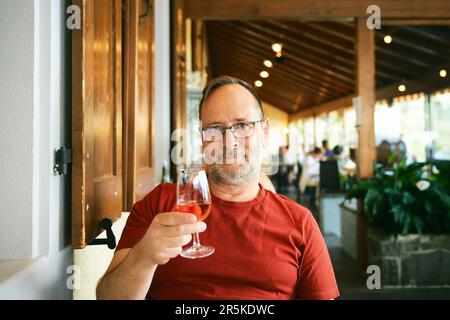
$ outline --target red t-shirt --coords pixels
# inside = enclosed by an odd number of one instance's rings
[[[290,199],[266,190],[260,184],[260,191],[256,199],[245,202],[226,201],[213,195],[210,216],[204,221],[207,225],[206,231],[200,234],[200,243],[214,247],[215,251],[211,256],[199,259],[188,259],[178,256],[164,265],[159,265],[155,272],[151,286],[147,295],[148,299],[274,299],[330,299],[338,297],[339,293],[327,248],[316,221],[308,210]],[[176,184],[161,184],[140,201],[134,204],[121,238],[116,250],[133,247],[144,235],[155,215],[162,212],[175,211],[176,195]]]

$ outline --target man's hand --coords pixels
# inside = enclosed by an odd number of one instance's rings
[[[206,224],[203,222],[196,222],[196,216],[192,214],[173,212],[167,212],[156,215],[144,236],[133,249],[123,249],[116,252],[110,265],[106,273],[102,278],[97,287],[97,298],[102,299],[144,299],[150,287],[157,265],[165,264],[171,259],[177,256],[181,251],[183,246],[189,243],[192,237],[192,233],[199,233],[206,230]]]
[[[192,214],[173,212],[166,212],[156,215],[146,233],[139,243],[135,247],[136,252],[151,265],[161,265],[167,263],[170,259],[174,258],[180,254],[183,246],[189,243],[192,238],[191,234],[206,231],[206,224],[203,222],[196,222],[196,216]]]

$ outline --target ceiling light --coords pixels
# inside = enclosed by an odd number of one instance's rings
[[[260,75],[260,77],[264,78],[268,78],[269,77],[269,73],[266,71],[261,71],[259,75]]]
[[[384,42],[387,44],[390,44],[392,41],[393,40],[391,36],[390,35],[386,35],[384,38]]]
[[[277,58],[275,59],[276,63],[279,63],[280,64],[284,62],[285,60],[285,56],[281,55],[281,52],[279,55],[277,52]]]
[[[256,80],[254,83],[256,87],[261,87],[263,84],[263,82],[259,80]]]
[[[269,60],[264,60],[264,66],[269,67],[267,68],[272,68],[273,65],[271,61]]]
[[[402,84],[398,86],[398,90],[401,92],[407,91],[406,90],[406,86],[403,84]]]
[[[447,71],[445,69],[441,69],[439,73],[440,77],[445,78],[447,75]]]
[[[282,44],[278,43],[273,43],[272,46],[271,45],[273,51],[277,53],[281,52],[282,48]]]

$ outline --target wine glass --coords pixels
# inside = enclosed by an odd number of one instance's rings
[[[180,170],[177,182],[177,197],[176,212],[191,213],[197,216],[197,221],[203,221],[209,215],[211,207],[211,197],[209,189],[207,177],[204,168],[193,166],[189,166]],[[209,256],[214,252],[214,248],[210,246],[201,246],[198,233],[193,233],[193,245],[190,247],[182,250],[180,256],[187,258],[195,259]]]

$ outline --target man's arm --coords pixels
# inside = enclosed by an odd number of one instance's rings
[[[202,222],[193,223],[196,219],[195,215],[189,214],[168,212],[159,214],[154,218],[144,237],[140,240],[136,246],[131,249],[124,249],[116,252],[107,271],[100,281],[97,287],[97,299],[145,299],[147,293],[150,287],[154,273],[158,265],[165,264],[171,259],[179,255],[183,246],[189,243],[192,238],[190,234],[206,230],[206,224]]]
[[[157,266],[156,264],[151,264],[145,265],[137,254],[135,250],[129,249],[124,249],[115,253],[110,266],[102,278],[97,287],[97,299],[129,299],[131,300],[144,299],[150,287],[153,276]]]

